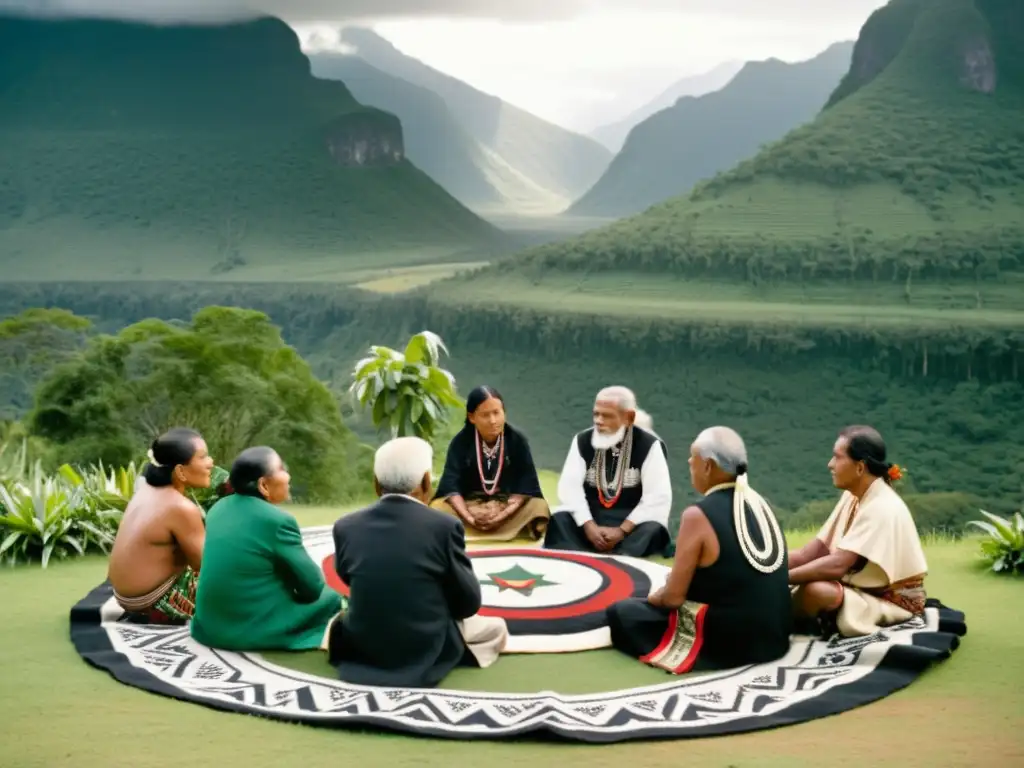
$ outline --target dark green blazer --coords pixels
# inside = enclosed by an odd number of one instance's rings
[[[214,504],[207,515],[205,544],[198,583],[195,613],[191,623],[191,637],[205,645],[226,650],[313,649],[320,647],[329,620],[341,610],[341,597],[325,584],[320,565],[313,561],[304,548],[298,523],[292,515],[259,498],[232,494]]]

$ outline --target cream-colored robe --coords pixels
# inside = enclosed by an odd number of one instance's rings
[[[843,636],[859,636],[872,634],[882,627],[906,621],[913,616],[911,612],[889,601],[868,593],[915,577],[923,578],[927,571],[927,563],[913,517],[902,498],[880,477],[872,484],[859,502],[853,494],[845,491],[817,537],[828,547],[830,554],[840,549],[856,553],[868,561],[863,570],[843,576],[844,598],[837,619],[839,631]]]

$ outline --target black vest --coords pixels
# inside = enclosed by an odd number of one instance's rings
[[[584,482],[584,490],[588,505],[598,524],[616,524],[612,522],[604,523],[599,522],[597,512],[614,513],[614,519],[624,519],[639,503],[643,494],[641,469],[652,447],[656,444],[661,444],[663,453],[668,453],[662,440],[641,428],[634,426],[632,430],[632,445],[628,465],[624,470],[623,486],[621,494],[615,504],[606,509],[600,502],[597,484],[597,452],[591,444],[592,428],[577,434],[577,448],[588,469]],[[618,460],[609,449],[606,453],[606,487],[614,478]],[[617,447],[621,449],[625,444],[625,440]],[[606,501],[610,500],[606,494]]]
[[[718,606],[735,605],[752,612],[772,601],[788,604],[790,599],[788,583],[788,553],[785,540],[773,543],[771,560],[779,546],[784,550],[782,563],[776,571],[770,574],[763,574],[748,563],[741,548],[733,515],[734,490],[727,487],[705,497],[696,504],[704,513],[718,539],[720,555],[712,566],[696,568],[691,580],[688,598]],[[761,547],[765,545],[749,505],[744,510],[755,546]]]
[[[785,538],[772,544],[772,556],[780,546],[783,550],[783,559],[778,569],[768,575],[758,571],[746,560],[739,541],[733,516],[734,489],[721,489],[705,497],[696,504],[704,513],[718,540],[720,552],[718,559],[712,566],[695,568],[687,594],[687,599],[708,604],[709,608],[704,624],[705,642],[702,652],[722,667],[766,662],[778,658],[788,650],[792,611],[788,577],[788,554]],[[754,544],[761,548],[764,544],[749,504],[744,511]]]

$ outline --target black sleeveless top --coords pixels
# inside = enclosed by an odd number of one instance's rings
[[[667,451],[663,441],[649,432],[634,425],[632,429],[631,451],[622,481],[622,491],[616,502],[609,507],[607,514],[609,521],[604,523],[595,516],[595,520],[600,525],[618,525],[639,503],[643,495],[641,471],[651,449],[658,443],[667,458]],[[577,435],[577,448],[588,469],[584,481],[584,493],[591,511],[605,512],[599,498],[596,452],[591,443],[591,439],[594,429],[590,428]],[[604,484],[609,484],[613,480],[617,461],[621,458],[608,455],[605,467]]]
[[[718,558],[711,566],[696,568],[686,598],[709,605],[705,620],[705,643],[701,654],[725,668],[774,660],[787,653],[792,623],[791,596],[788,581],[788,552],[785,539],[774,543],[768,559],[772,559],[780,546],[783,551],[782,562],[773,573],[764,573],[752,566],[743,553],[733,517],[734,488],[730,487],[711,493],[696,505],[704,512],[718,539],[720,551]],[[757,548],[766,546],[752,512],[748,505],[745,511],[750,536]]]

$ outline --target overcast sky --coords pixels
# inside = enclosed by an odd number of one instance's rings
[[[792,61],[810,58],[836,40],[854,39],[871,11],[885,4],[885,0],[0,0],[0,9],[7,7],[164,21],[215,21],[243,17],[253,11],[278,15],[294,26],[303,39],[332,40],[340,24],[371,26],[406,53],[545,118],[584,131],[637,107],[681,77],[702,72],[724,61],[775,58]]]

